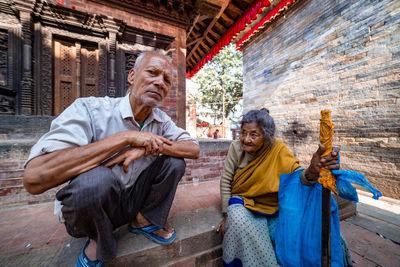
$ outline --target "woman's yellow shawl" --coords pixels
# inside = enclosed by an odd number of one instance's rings
[[[278,195],[280,174],[287,174],[292,172],[300,167],[298,159],[294,157],[284,143],[277,139],[274,139],[273,145],[267,146],[265,145],[252,161],[244,168],[237,172],[233,178],[231,192],[232,196],[240,196],[244,201],[244,206],[249,209],[264,214],[273,214],[277,212],[279,208],[278,203]]]

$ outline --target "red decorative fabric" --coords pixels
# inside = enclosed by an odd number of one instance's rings
[[[266,26],[266,24],[270,22],[277,16],[285,9],[291,4],[295,2],[297,0],[283,0],[272,10],[261,20],[243,37],[236,43],[236,49],[238,50],[242,50],[244,44],[249,41],[251,37]]]
[[[195,74],[209,61],[224,47],[230,43],[237,35],[239,33],[244,30],[247,25],[257,18],[257,15],[261,13],[263,9],[270,5],[270,0],[258,0],[247,10],[243,16],[239,18],[239,19],[220,40],[208,53],[195,67],[191,72],[186,74],[186,76],[189,80]]]

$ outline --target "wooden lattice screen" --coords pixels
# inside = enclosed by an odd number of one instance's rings
[[[87,46],[82,46],[81,43],[62,40],[54,40],[54,115],[59,115],[64,110],[78,97],[99,96],[98,83],[98,72],[99,52],[98,48]]]

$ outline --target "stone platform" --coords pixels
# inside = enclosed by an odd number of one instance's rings
[[[216,226],[222,218],[219,209],[220,200],[219,195],[219,181],[200,182],[198,185],[188,184],[179,185],[171,212],[170,220],[177,232],[177,239],[173,244],[166,246],[161,246],[154,243],[141,236],[137,236],[128,232],[125,225],[116,231],[119,249],[117,258],[106,265],[109,266],[186,266],[222,266],[221,255],[221,236],[215,232]],[[63,225],[59,223],[53,213],[53,203],[38,204],[14,207],[0,208],[0,266],[73,266],[75,261],[81,250],[85,240],[72,238],[68,236]],[[371,199],[369,194],[359,192],[360,202],[357,207],[358,211],[356,215],[341,221],[341,230],[348,243],[353,260],[354,266],[386,266],[391,267],[400,266],[400,201],[387,198],[383,198],[378,201]]]

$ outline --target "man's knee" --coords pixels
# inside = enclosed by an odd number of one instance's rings
[[[182,158],[178,158],[162,155],[164,156],[161,156],[163,159],[168,168],[172,169],[177,172],[180,173],[182,173],[182,176],[185,172],[186,166],[185,160]]]
[[[186,166],[186,164],[183,158],[179,158],[167,156],[167,159],[169,167],[172,168],[178,172],[181,172],[183,176]]]
[[[57,198],[63,202],[63,205],[65,205],[65,198],[73,198],[77,199],[79,204],[75,208],[85,209],[102,202],[102,200],[114,194],[119,194],[123,188],[122,183],[119,178],[114,175],[111,170],[103,166],[99,166],[79,175],[71,180],[70,184],[68,185],[57,193]],[[74,203],[78,203],[75,200]]]

